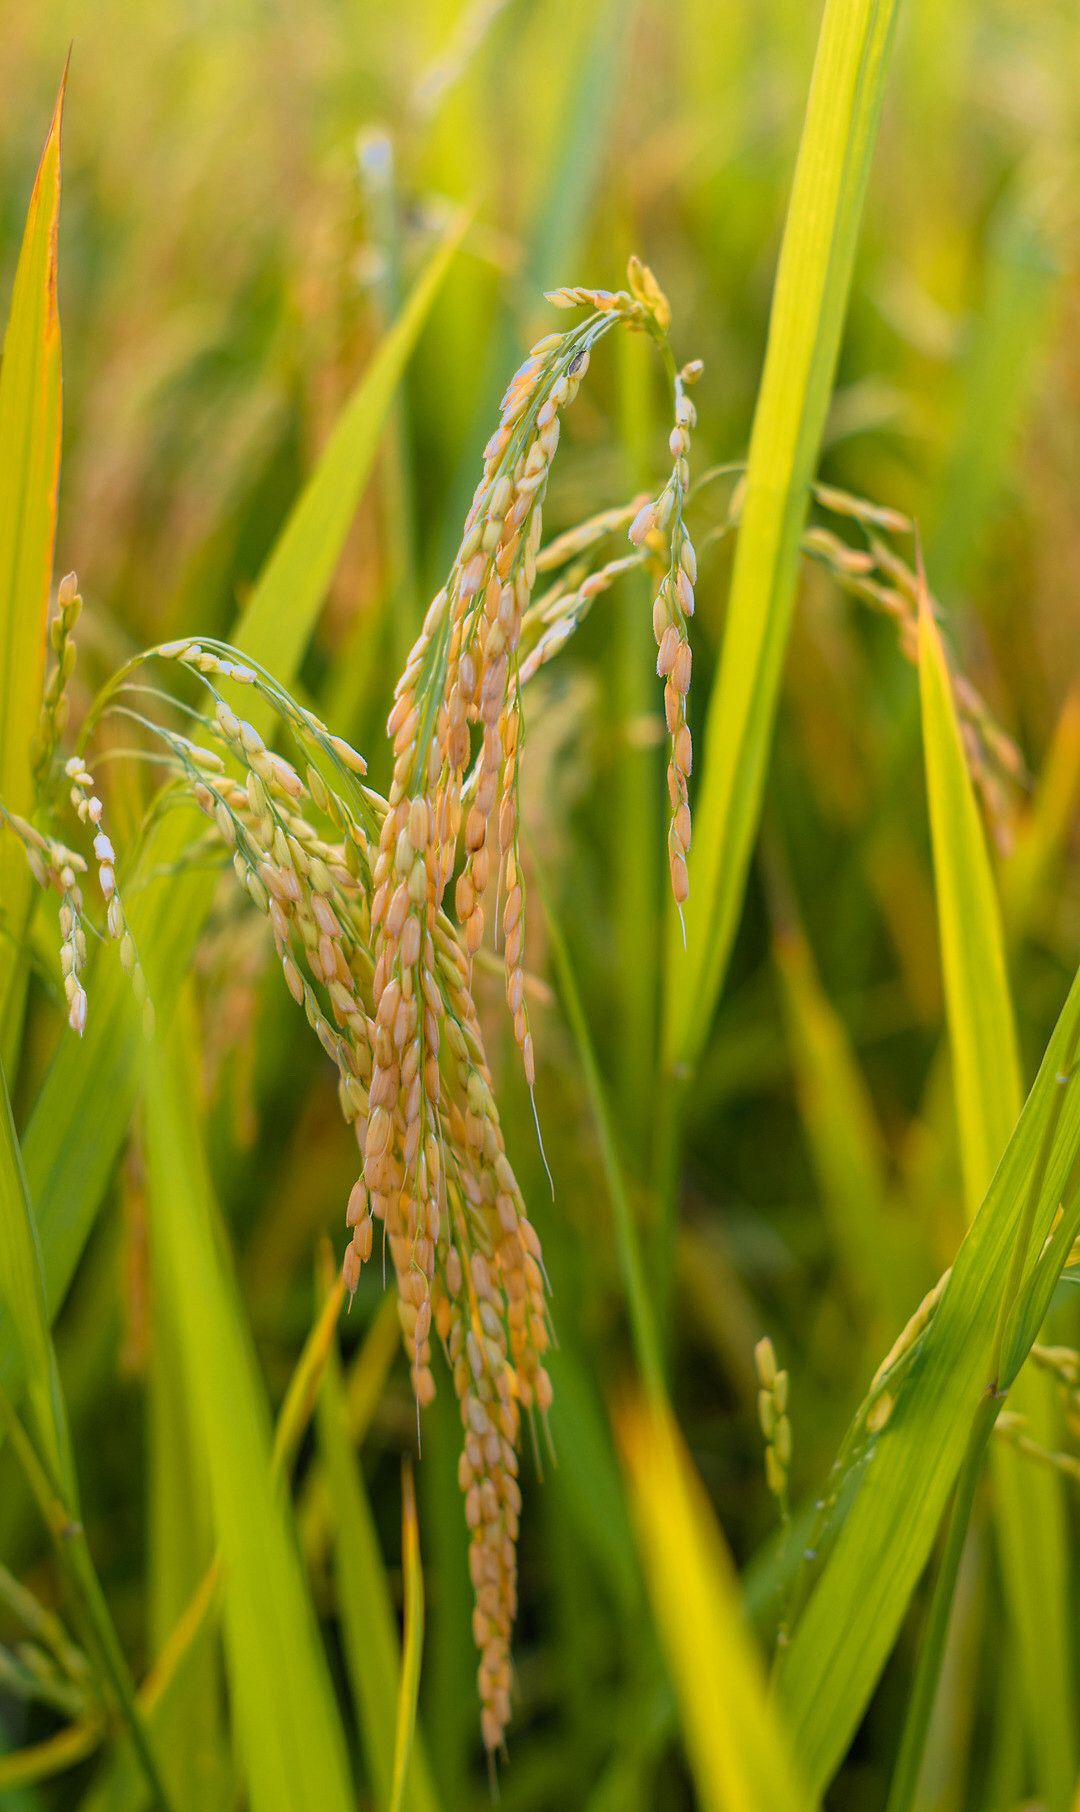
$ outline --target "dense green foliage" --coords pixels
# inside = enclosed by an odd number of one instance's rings
[[[477,962],[476,990],[503,1130],[551,1278],[551,1449],[525,1450],[514,1710],[497,1789],[506,1811],[809,1807],[1067,1812],[1078,1789],[1077,1564],[1080,1152],[1080,622],[1075,583],[1080,423],[1074,9],[829,0],[827,7],[565,0],[184,6],[60,0],[7,13],[0,146],[0,315],[12,311],[0,374],[0,802],[31,816],[47,575],[80,574],[72,730],[112,672],[148,645],[195,635],[232,641],[366,755],[374,788],[390,788],[385,720],[399,671],[456,547],[504,386],[536,336],[566,326],[541,297],[556,283],[621,286],[631,252],[647,258],[671,302],[675,358],[702,357],[693,452],[689,522],[698,552],[693,644],[694,828],[685,944],[669,897],[665,735],[647,576],[632,570],[596,600],[571,647],[530,685],[521,796],[539,1143],[496,961]],[[448,1812],[491,1803],[479,1728],[458,1412],[444,1363],[420,1425],[375,1252],[347,1314],[338,1278],[357,1155],[329,1063],[285,994],[264,923],[191,856],[192,824],[170,814],[142,845],[139,773],[120,759],[99,764],[121,887],[158,1020],[148,1044],[115,951],[90,946],[85,1037],[67,1030],[56,895],[39,900],[14,837],[0,830],[0,1805],[22,1812],[374,1806]],[[600,345],[552,466],[547,534],[665,484],[672,397],[647,335],[617,333]],[[62,144],[48,122],[71,38]]]

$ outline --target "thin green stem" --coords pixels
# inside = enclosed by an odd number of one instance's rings
[[[613,619],[613,710],[616,754],[615,807],[612,817],[611,866],[620,1034],[617,1051],[620,1117],[637,1161],[647,1154],[655,1069],[660,917],[659,862],[662,771],[656,748],[641,745],[634,732],[653,710],[655,647],[652,633],[650,588],[642,572],[623,580],[628,599]],[[648,349],[637,336],[625,335],[619,341],[620,398],[627,486],[634,494],[647,489],[653,423],[650,384],[653,368]]]
[[[618,1258],[625,1288],[635,1354],[645,1389],[653,1404],[666,1401],[661,1346],[648,1286],[638,1230],[626,1188],[609,1110],[568,947],[534,857],[535,880],[545,915],[556,976],[570,1028],[576,1044],[600,1144],[600,1152],[612,1208]]]
[[[653,1241],[658,1317],[665,1363],[670,1361],[679,1215],[679,1182],[683,1148],[685,1081],[664,1069],[660,1074],[656,1107],[652,1172],[652,1190],[655,1218]]]
[[[0,1757],[0,1792],[5,1794],[57,1775],[85,1760],[101,1743],[106,1733],[104,1720],[91,1718],[76,1723],[41,1743],[22,1748]]]
[[[160,1776],[135,1699],[134,1688],[79,1518],[63,1501],[5,1392],[0,1391],[0,1415],[33,1497],[50,1536],[80,1612],[86,1645],[108,1682],[160,1812],[170,1812],[171,1803]]]

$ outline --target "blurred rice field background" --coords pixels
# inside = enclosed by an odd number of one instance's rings
[[[914,519],[947,650],[1023,758],[980,792],[1015,1017],[1020,1080],[981,1174],[964,1142],[988,1024],[976,879],[962,847],[949,895],[948,852],[928,809],[925,740],[933,690],[892,623],[840,588],[828,563],[802,561],[757,835],[721,997],[679,1075],[664,1060],[666,998],[682,955],[668,900],[664,731],[647,583],[634,573],[603,599],[531,698],[523,812],[534,871],[527,951],[548,1184],[498,979],[480,971],[479,998],[508,1146],[543,1247],[553,1295],[551,1452],[525,1453],[514,1713],[497,1789],[504,1812],[781,1806],[885,1807],[924,1639],[942,1536],[844,1738],[807,1736],[804,1645],[781,1662],[776,1713],[805,1784],[787,1792],[702,1751],[771,1743],[768,1701],[730,1728],[740,1699],[709,1645],[744,1609],[768,1663],[794,1565],[850,1421],[894,1339],[958,1250],[1070,992],[1080,938],[1080,18],[1069,3],[901,4],[817,478]],[[693,471],[746,459],[778,256],[821,20],[818,6],[690,0],[404,0],[389,8],[331,0],[6,3],[1,14],[0,279],[7,307],[36,167],[70,43],[58,253],[65,407],[55,574],[77,569],[84,601],[72,715],[136,649],[182,635],[228,636],[335,424],[436,248],[461,230],[399,387],[300,671],[300,692],[390,780],[384,725],[394,681],[454,551],[505,384],[534,338],[564,324],[542,299],[558,283],[619,287],[631,252],[646,258],[671,300],[676,358],[702,358]],[[223,909],[199,947],[181,1017],[193,1119],[138,1109],[54,1329],[88,1542],[134,1680],[147,1681],[220,1545],[247,1578],[255,1666],[268,1509],[244,1503],[264,1456],[230,1379],[251,1383],[259,1440],[281,1407],[339,1266],[357,1154],[317,1042],[299,1039],[261,923]],[[418,1718],[402,1803],[426,1812],[490,1804],[478,1719],[456,1407],[444,1368],[421,1431],[376,1261],[346,1315],[285,1467],[342,1757],[362,1806],[391,1805],[400,1612],[419,1583],[402,1547],[402,1458],[413,1458],[424,1593]],[[1077,1499],[1066,1470],[1011,1453],[978,1482],[915,1801],[938,1812],[1070,1807],[1077,1785]],[[551,532],[664,482],[670,402],[644,336],[611,336],[566,427],[547,500]],[[283,1807],[230,1734],[244,1697],[209,1611],[153,1736],[175,1808]],[[69,1765],[25,1779],[15,1760],[82,1716],[19,1691],[10,1663],[25,1636],[7,1586],[0,1600],[0,1803],[21,1812],[150,1804],[122,1735],[95,1727]],[[694,504],[699,561],[690,715],[701,774],[732,573],[728,478]],[[63,1605],[48,1537],[8,1441],[0,1453],[0,1560],[43,1606]],[[789,1379],[791,1527],[785,1538],[766,1482],[753,1348],[768,1333]],[[46,963],[5,1069],[21,1135],[65,1031]],[[698,1479],[643,1419],[626,1252],[640,1255],[672,1410]],[[1039,1502],[1043,1603],[998,1538],[999,1504]],[[1077,1400],[1050,1391],[1038,1447],[1080,1456]],[[975,952],[970,1017],[942,973],[949,910],[959,949]],[[1075,1285],[1056,1291],[1044,1344],[1078,1343]],[[118,772],[110,807],[118,847],[135,839],[138,800]],[[170,1204],[167,1238],[148,1235],[154,1169]],[[239,1483],[230,1536],[220,1483],[232,1454]],[[740,1578],[712,1551],[718,1521]],[[318,1763],[302,1806],[323,1806]]]

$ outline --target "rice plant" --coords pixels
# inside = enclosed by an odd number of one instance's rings
[[[1068,247],[1067,21],[959,17],[942,39],[885,0],[827,0],[814,29],[779,3],[757,21],[656,6],[405,8],[358,34],[330,0],[280,20],[144,18],[105,0],[64,73],[35,179],[30,168],[66,44],[44,18],[14,36],[21,100],[0,131],[11,283],[0,387],[0,1802],[47,1809],[542,1806],[1070,1808],[1078,1790],[1074,1651],[1080,1193],[1076,618],[1068,578],[1072,276]]]

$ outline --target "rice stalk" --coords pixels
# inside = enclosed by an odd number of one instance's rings
[[[88,763],[90,746],[108,725],[124,725],[166,778],[151,808],[151,823],[185,800],[199,808],[243,892],[268,924],[287,987],[337,1071],[340,1110],[356,1135],[361,1169],[348,1201],[344,1285],[351,1297],[374,1250],[377,1225],[397,1276],[398,1312],[419,1415],[435,1394],[431,1343],[437,1334],[450,1364],[464,1432],[459,1476],[468,1527],[484,1745],[500,1749],[511,1710],[510,1638],[517,1607],[516,1544],[521,1508],[518,1455],[521,1415],[546,1417],[553,1393],[544,1361],[550,1338],[542,1254],[505,1147],[473,993],[472,972],[496,890],[507,1003],[530,1092],[536,1072],[524,973],[525,903],[518,806],[527,676],[517,652],[539,571],[545,493],[564,411],[572,404],[597,346],[616,325],[645,331],[658,342],[673,383],[672,475],[656,500],[640,508],[629,531],[635,548],[649,540],[661,573],[653,615],[671,744],[669,857],[675,901],[685,899],[690,737],[685,718],[695,555],[683,517],[689,490],[688,449],[695,413],[686,393],[700,366],[676,370],[666,343],[671,309],[650,270],[632,260],[627,291],[560,290],[552,301],[585,312],[581,324],[538,341],[508,386],[456,555],[410,654],[386,725],[395,764],[387,798],[365,784],[366,761],[259,664],[214,638],[183,638],[129,659],[92,703],[64,772],[74,813],[91,830],[110,931],[152,1032],[143,974],[115,884],[115,858]],[[12,818],[41,881],[63,889],[70,1015],[81,1033],[87,1012],[80,856]],[[56,653],[61,677],[74,666],[74,586],[66,582]],[[62,679],[50,682],[43,776],[52,771]],[[580,552],[611,526],[611,517],[556,547],[555,562]],[[298,759],[277,751],[259,729],[275,719]],[[206,705],[201,715],[184,696],[193,683]],[[252,701],[242,717],[231,701],[241,692]]]

